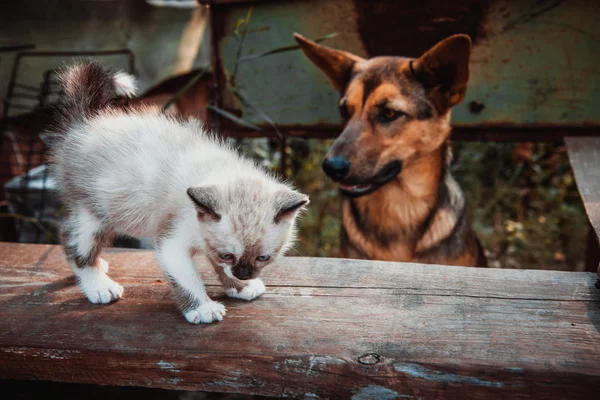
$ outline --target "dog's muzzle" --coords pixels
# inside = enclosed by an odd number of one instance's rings
[[[371,193],[392,180],[402,171],[402,161],[397,160],[389,163],[383,168],[373,177],[367,180],[361,179],[354,179],[351,177],[340,182],[339,187],[342,194],[347,197],[355,198],[363,196]]]
[[[322,168],[329,178],[335,181],[340,181],[344,179],[348,173],[350,169],[351,163],[340,155],[335,157],[327,158],[322,162]]]

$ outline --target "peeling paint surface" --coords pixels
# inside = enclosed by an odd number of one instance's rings
[[[375,399],[380,400],[411,399],[416,397],[409,395],[400,394],[390,389],[386,388],[382,386],[374,385],[370,385],[366,387],[359,390],[352,396],[352,400],[368,400]]]
[[[409,363],[394,363],[394,369],[398,372],[403,373],[415,378],[429,380],[427,381],[442,383],[467,384],[489,387],[493,387],[500,388],[504,387],[504,383],[484,380],[479,378],[455,374],[427,369],[420,365]]]
[[[156,363],[162,370],[165,370],[175,372],[180,372],[180,370],[179,369],[175,369],[175,365],[171,363],[161,360],[160,361]]]
[[[309,371],[309,372],[312,371],[314,367],[320,367],[325,366],[329,364],[334,365],[345,364],[344,360],[338,358],[327,356],[313,356],[310,358]]]
[[[295,44],[291,34],[298,32],[311,39],[337,31],[339,35],[323,44],[365,56],[417,56],[450,34],[467,32],[474,41],[469,84],[465,100],[454,109],[452,122],[466,126],[524,124],[552,124],[568,126],[600,123],[597,111],[600,106],[600,84],[599,75],[600,54],[597,50],[600,36],[598,0],[553,0],[489,1],[463,0],[450,2],[437,0],[413,3],[388,1],[307,0],[303,1],[257,2],[253,8],[251,28],[266,27],[270,29],[246,36],[241,56],[247,56]],[[339,124],[338,95],[325,76],[299,51],[290,51],[241,63],[237,71],[236,82],[243,83],[246,99],[265,113],[278,125],[302,125],[319,129],[320,124]],[[234,69],[239,40],[232,34],[238,20],[246,18],[248,4],[235,4],[224,8],[223,38],[219,42],[226,73],[230,75]],[[264,124],[261,115],[247,110],[244,116],[251,123]],[[472,102],[485,105],[484,112],[473,113],[468,106]],[[233,100],[226,106],[237,107]],[[389,40],[400,37],[404,40]]]

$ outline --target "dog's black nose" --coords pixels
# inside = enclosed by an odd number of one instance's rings
[[[343,179],[348,173],[350,169],[351,163],[344,158],[340,156],[325,159],[322,165],[323,169],[328,176],[335,181],[339,181]]]
[[[235,266],[234,266],[232,270],[234,276],[239,279],[244,280],[249,280],[252,274],[252,267],[248,265],[243,264],[239,264]]]

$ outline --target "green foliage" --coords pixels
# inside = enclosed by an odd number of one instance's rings
[[[341,214],[341,205],[337,185],[327,178],[321,168],[321,164],[332,141],[309,140],[309,153],[298,170],[293,171],[292,180],[296,186],[310,196],[311,202],[307,212],[299,222],[299,234],[298,251],[303,256],[338,257]],[[293,151],[290,157],[293,161],[295,155]]]
[[[569,164],[564,146],[549,144],[520,145],[501,143],[458,143],[454,145],[455,161],[451,169],[465,192],[473,226],[479,236],[493,266],[516,268],[561,269],[568,270],[580,269],[583,265],[588,224]]]
[[[548,144],[522,145],[503,143],[458,142],[453,144],[454,156],[452,171],[465,193],[471,223],[481,240],[492,266],[507,268],[531,268],[573,270],[582,268],[585,254],[585,240],[588,224],[567,158],[564,146]],[[288,176],[295,185],[311,197],[311,205],[299,223],[300,232],[297,253],[303,256],[338,257],[341,203],[336,185],[327,178],[319,167],[332,141],[293,139],[287,149],[289,160]],[[275,144],[265,139],[240,140],[241,149],[274,170],[278,170],[280,155]]]

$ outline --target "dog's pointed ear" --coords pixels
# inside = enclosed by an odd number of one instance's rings
[[[459,103],[464,99],[469,75],[469,62],[471,50],[471,40],[467,35],[459,34],[447,38],[438,43],[419,58],[411,62],[411,69],[417,80],[423,84],[429,93],[429,97],[439,111],[444,113],[451,107]]]
[[[320,45],[295,32],[294,37],[297,42],[304,53],[314,64],[326,74],[335,89],[340,93],[344,91],[351,77],[352,70],[356,62],[363,61],[363,59],[350,53]]]
[[[194,204],[198,215],[198,218],[203,221],[210,221],[217,222],[221,220],[221,216],[217,211],[218,204],[216,188],[212,186],[203,186],[199,187],[192,187],[187,189],[187,193]]]

